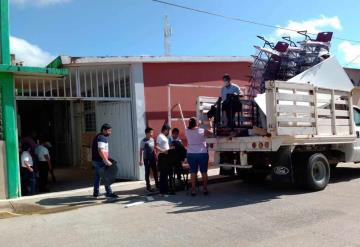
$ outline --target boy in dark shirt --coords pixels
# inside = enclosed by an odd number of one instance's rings
[[[156,188],[159,188],[158,179],[158,172],[156,166],[156,161],[155,146],[155,142],[153,138],[153,129],[149,127],[145,129],[145,137],[140,143],[140,166],[144,165],[145,169],[146,190],[149,192],[153,191],[150,184],[150,170],[152,170],[153,175],[155,182]]]
[[[182,162],[185,160],[186,154],[186,149],[182,143],[181,139],[179,137],[179,129],[175,127],[172,131],[171,136],[169,139],[170,149],[171,147],[169,154],[172,167],[172,170],[170,175],[171,177],[169,180],[171,184],[170,183],[170,187],[173,191],[174,189],[175,185],[175,181],[174,179],[176,174],[178,180],[181,182],[181,175],[183,172]]]

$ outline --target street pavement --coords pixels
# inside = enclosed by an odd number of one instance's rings
[[[97,203],[86,204],[83,197],[79,198],[70,195],[54,200],[45,197],[37,199],[37,205],[61,204],[67,201],[73,202],[71,210],[62,210],[40,214],[28,215],[0,220],[0,246],[168,246],[360,246],[360,168],[353,166],[341,166],[332,175],[331,184],[323,191],[312,193],[290,187],[280,187],[269,184],[246,184],[239,180],[223,181],[209,185],[210,194],[206,197],[199,192],[197,196],[191,197],[185,192],[178,192],[175,196],[163,197],[156,195],[146,196],[139,192],[139,188],[119,191],[120,199],[113,202],[102,200]]]

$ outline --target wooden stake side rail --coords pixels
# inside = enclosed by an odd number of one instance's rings
[[[270,81],[266,83],[266,97],[267,115],[268,131],[274,136],[289,136],[302,138],[306,137],[309,138],[317,136],[320,137],[348,137],[354,135],[354,129],[352,115],[351,92],[315,87],[311,84],[292,83],[280,81]]]

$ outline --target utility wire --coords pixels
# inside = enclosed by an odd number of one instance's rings
[[[357,56],[345,65],[346,66],[350,65],[351,64],[357,60],[359,57],[360,59],[360,54],[357,55]]]
[[[151,0],[154,2],[171,6],[191,11],[201,13],[218,17],[230,20],[237,21],[249,24],[261,26],[274,29],[278,29],[287,31],[296,32],[302,31],[303,30],[298,30],[272,25],[244,19],[236,17],[228,16],[221,14],[216,13],[194,8],[189,7],[168,2],[159,0]],[[360,40],[352,40],[344,38],[338,37],[333,37],[333,39],[344,41],[347,41],[355,43],[360,43]],[[310,33],[306,33],[312,35],[316,35],[318,34]],[[355,60],[358,58],[354,59]]]

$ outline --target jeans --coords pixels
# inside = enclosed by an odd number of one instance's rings
[[[26,168],[21,167],[21,181],[22,191],[22,195],[34,195],[36,192],[36,181],[35,172],[31,172]]]
[[[110,184],[105,176],[105,171],[106,165],[101,161],[92,161],[93,166],[95,170],[94,183],[94,195],[98,195],[99,194],[100,180],[101,182],[101,179],[104,184],[107,196],[112,194],[112,190]]]
[[[47,162],[41,162],[40,160],[39,165],[39,188],[40,192],[45,192],[47,191],[48,175],[49,170],[49,166]]]
[[[165,194],[169,192],[168,175],[169,177],[170,166],[167,154],[161,153],[158,157],[158,164],[160,175],[159,183],[160,189],[159,187],[160,191],[161,194]]]
[[[158,172],[156,166],[156,160],[154,159],[144,159],[145,176],[146,184],[147,188],[150,188],[150,171],[152,171],[156,186],[157,188],[158,186]]]

